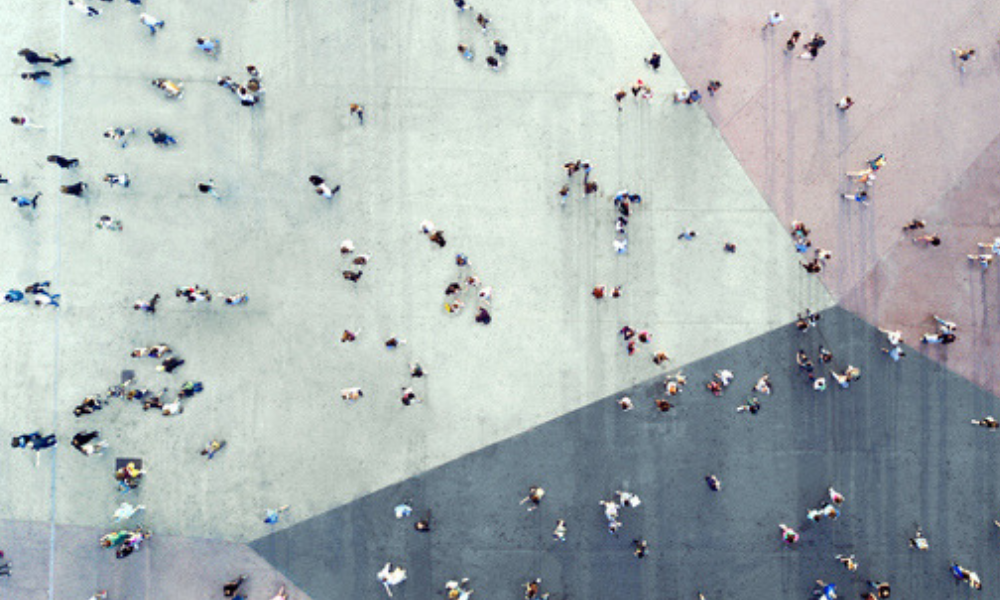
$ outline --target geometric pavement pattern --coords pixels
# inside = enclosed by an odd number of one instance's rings
[[[0,55],[13,56],[18,47],[53,47],[76,56],[71,75],[57,73],[52,91],[23,86],[13,69],[10,110],[47,117],[47,129],[32,138],[0,131],[0,141],[33,159],[16,162],[16,188],[46,186],[36,222],[6,215],[5,229],[18,233],[0,241],[6,255],[5,279],[26,282],[50,276],[67,293],[58,316],[9,312],[0,322],[4,338],[39,340],[0,368],[7,382],[5,417],[12,432],[51,424],[64,437],[79,428],[65,421],[70,407],[135,364],[121,361],[131,347],[169,340],[209,385],[180,421],[156,422],[113,407],[82,426],[103,428],[117,450],[145,458],[152,471],[142,497],[158,536],[143,559],[109,567],[73,540],[90,538],[107,519],[111,488],[97,493],[88,482],[108,470],[99,460],[57,459],[41,470],[10,454],[0,457],[0,518],[10,537],[51,539],[32,548],[33,579],[24,589],[39,594],[65,587],[63,574],[92,567],[132,597],[190,597],[196,589],[212,589],[235,572],[245,540],[315,598],[378,594],[371,569],[386,554],[412,568],[401,591],[428,594],[447,578],[474,574],[477,588],[502,597],[541,567],[553,589],[588,594],[616,582],[644,598],[665,586],[714,592],[775,582],[797,594],[825,560],[804,525],[804,557],[773,547],[775,563],[721,583],[700,572],[712,559],[748,562],[782,505],[807,506],[833,477],[850,500],[857,491],[868,497],[877,480],[903,471],[921,479],[919,520],[944,553],[955,539],[985,541],[936,509],[980,517],[962,498],[941,497],[945,471],[934,478],[906,462],[919,451],[896,455],[896,436],[880,420],[839,422],[828,404],[825,423],[799,421],[790,398],[748,421],[726,404],[733,439],[745,442],[701,457],[727,486],[721,494],[703,499],[702,474],[671,464],[659,443],[663,429],[686,441],[680,454],[706,439],[730,442],[711,432],[712,422],[682,422],[683,404],[669,414],[642,418],[632,446],[610,435],[623,416],[594,401],[636,383],[632,394],[647,401],[660,379],[646,356],[626,360],[613,332],[624,323],[651,330],[695,384],[682,398],[704,395],[698,387],[710,358],[768,370],[782,395],[791,375],[765,363],[787,365],[793,314],[807,306],[820,310],[845,296],[881,257],[881,246],[856,248],[830,222],[874,240],[898,220],[870,221],[820,194],[800,194],[799,164],[828,168],[830,177],[864,159],[871,150],[847,127],[867,113],[856,106],[835,136],[818,109],[792,124],[792,104],[775,109],[781,85],[829,87],[829,64],[779,65],[781,39],[768,40],[774,55],[730,52],[723,93],[697,108],[630,104],[618,115],[609,92],[637,72],[661,95],[697,78],[685,36],[708,25],[696,12],[680,11],[688,27],[676,27],[660,47],[629,2],[511,3],[493,14],[498,35],[514,49],[502,77],[472,72],[454,54],[454,41],[471,41],[486,54],[468,14],[338,2],[335,7],[252,2],[242,7],[155,6],[170,25],[152,40],[135,21],[139,11],[118,4],[106,8],[97,22],[67,9],[12,3],[6,10],[19,29],[0,43]],[[480,276],[497,289],[495,325],[482,329],[440,315],[441,288],[454,276],[446,253],[434,252],[412,230],[429,217],[451,234],[449,249],[468,251]],[[165,307],[155,319],[117,324],[134,291],[209,281],[213,286],[247,287],[254,301],[242,313],[220,315]],[[558,165],[573,157],[596,163],[604,199],[621,186],[644,194],[630,228],[630,256],[610,252],[614,209],[601,199],[560,208],[553,197],[563,180]],[[893,503],[910,480],[889,480],[878,506],[858,506],[852,532],[881,574],[921,570],[881,534],[896,529]],[[988,411],[990,397],[923,359],[879,367],[920,377],[926,411],[940,410],[931,393],[948,391],[950,405]],[[808,220],[818,245],[836,254],[824,282],[802,273],[782,226],[796,214],[794,198],[816,198]],[[262,111],[245,112],[219,99],[214,77],[256,61],[264,73],[268,98]],[[164,126],[183,141],[177,153],[90,146],[103,126]],[[827,312],[819,330],[866,367],[884,358],[872,349],[874,332],[838,308]],[[616,539],[600,530],[600,515],[584,508],[623,486],[632,486],[646,501]],[[337,241],[349,237],[395,264],[375,264],[354,289],[334,279]],[[226,549],[193,551],[191,588],[168,590],[149,563],[209,537]],[[83,203],[56,197],[53,185],[77,180],[42,163],[45,153],[81,154],[93,196]],[[418,358],[431,374],[424,391],[431,401],[404,415],[392,396],[404,379],[385,377]],[[980,414],[948,415],[954,432],[937,460],[966,457],[978,466],[983,452],[966,419]],[[435,532],[421,538],[407,524],[385,518],[399,495],[435,508]],[[544,477],[550,496],[522,529],[501,485],[519,490]],[[974,157],[990,140],[967,120],[934,122],[962,142],[949,156]],[[317,210],[306,175],[334,171],[344,190],[332,206]],[[388,400],[345,413],[329,404],[337,389],[365,380],[366,395]],[[572,532],[566,546],[540,556],[559,496]],[[206,470],[191,450],[202,438],[227,437],[226,461]],[[168,75],[187,82],[187,96],[177,104],[153,97],[147,80]],[[194,179],[215,176],[233,202],[208,205],[187,191]],[[128,201],[96,188],[101,172],[128,170],[135,180]],[[750,488],[771,507],[752,527],[729,491]],[[843,450],[851,472],[816,450],[816,439],[833,452],[840,437],[862,444],[884,462]],[[225,47],[218,65],[189,48],[208,23]],[[92,222],[105,211],[124,218],[128,235],[95,238]],[[621,277],[627,297],[597,306],[589,287]],[[116,55],[100,44],[100,27],[131,29],[122,41],[133,51]],[[265,538],[259,511],[288,501],[293,511]],[[330,109],[361,99],[369,110],[364,131]],[[918,168],[925,190],[943,188],[956,167]],[[777,431],[799,442],[787,450],[771,424],[759,439],[740,429],[782,414]],[[665,48],[680,71],[668,59],[657,74],[636,68],[638,57]],[[372,337],[349,351],[334,341],[344,327],[360,327]],[[642,534],[654,550],[641,566],[620,547]],[[755,474],[772,482],[766,491],[738,465],[750,458],[777,468]],[[972,542],[963,554],[955,541],[954,555],[990,575]],[[877,190],[905,190],[904,172],[887,171]],[[377,340],[401,333],[410,343],[388,357]],[[777,153],[819,142],[823,151],[802,160]],[[960,13],[970,25],[993,9],[982,2]],[[692,516],[690,523],[661,522],[650,508]],[[868,406],[865,378],[844,397]],[[481,514],[502,516],[510,531],[483,524]],[[574,472],[573,447],[595,473]],[[694,244],[676,242],[682,227],[700,233]],[[531,249],[548,259],[550,269],[532,268]],[[539,431],[571,439],[554,449]],[[722,241],[739,241],[739,253],[722,255]],[[150,253],[148,243],[170,232],[163,249]],[[735,21],[749,6],[716,11]],[[976,75],[962,81],[988,87],[991,75]],[[686,539],[685,550],[668,550],[664,540]],[[864,297],[857,306],[887,306],[888,301]],[[686,568],[652,573],[650,562]],[[764,71],[768,85],[740,82]],[[275,401],[274,381],[294,411]],[[907,145],[878,147],[892,158]],[[893,424],[912,417],[897,405]],[[489,471],[493,453],[507,471]],[[684,481],[682,499],[668,483]]]
[[[408,580],[396,588],[395,598],[431,598],[451,579],[470,577],[476,593],[493,598],[519,599],[519,584],[539,576],[554,598],[692,598],[699,590],[708,598],[804,598],[817,578],[836,583],[842,598],[859,597],[867,579],[889,581],[901,597],[957,597],[948,569],[952,560],[977,571],[989,589],[1000,577],[996,556],[997,531],[991,524],[1000,503],[1000,485],[987,474],[1000,455],[994,434],[968,422],[998,408],[995,397],[915,351],[896,364],[879,350],[885,336],[843,308],[825,310],[817,327],[804,333],[790,324],[684,367],[688,384],[668,413],[660,413],[652,400],[663,396],[663,377],[653,378],[499,443],[253,542],[251,546],[314,598],[378,597],[381,587],[374,574],[389,560],[408,568]],[[799,347],[814,355],[820,344],[834,353],[830,368],[859,367],[863,376],[846,390],[834,385],[818,393],[792,360]],[[632,491],[643,500],[639,508],[623,509],[617,535],[608,534],[599,500],[610,499],[616,490]],[[805,511],[822,503],[830,485],[847,497],[837,521],[810,522]],[[753,394],[756,379],[769,372],[774,389],[755,416],[734,409]],[[703,387],[721,368],[731,369],[736,379],[720,398]],[[517,502],[532,484],[547,490],[538,510],[529,513]],[[930,543],[927,553],[909,549],[908,541],[919,523]],[[777,526],[784,522],[801,532],[800,543],[787,548]],[[861,567],[850,574],[834,559],[837,554],[855,554]],[[629,552],[634,538],[647,539],[650,553],[640,561]],[[392,508],[405,500],[414,507],[414,516],[396,521]],[[567,542],[559,543],[551,537],[557,519],[567,520]],[[414,532],[413,523],[431,509],[431,532]],[[721,478],[722,491],[712,492],[703,479],[711,473]],[[614,400],[627,395],[636,405],[624,413]]]
[[[703,87],[709,78],[724,81],[724,89],[704,108],[751,179],[786,227],[796,218],[811,227],[814,245],[832,250],[834,257],[822,276],[836,299],[871,323],[903,331],[908,341],[928,330],[927,315],[935,312],[967,326],[966,334],[946,352],[922,347],[924,352],[994,393],[1000,392],[1000,328],[996,327],[1000,297],[995,292],[995,269],[985,273],[965,257],[977,253],[976,242],[991,242],[1000,232],[997,210],[1000,179],[994,167],[1000,150],[1000,125],[995,108],[1000,101],[1000,60],[995,23],[1000,22],[1000,4],[982,0],[959,0],[943,11],[931,3],[827,3],[810,0],[781,7],[761,0],[739,3],[632,0],[677,67],[693,87]],[[870,192],[871,204],[865,207],[838,199],[849,187],[843,173],[858,170],[880,152],[889,160]],[[927,220],[927,233],[941,235],[939,248],[918,248],[900,227],[914,217]],[[795,58],[814,31],[822,33],[828,42],[814,62]],[[976,47],[979,57],[961,74],[950,55],[953,47]],[[787,20],[769,32],[759,31],[765,15],[777,7]],[[785,53],[784,44],[794,29],[803,33],[796,52]],[[849,94],[857,104],[841,115],[833,102]]]

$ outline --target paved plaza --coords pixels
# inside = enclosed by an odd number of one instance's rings
[[[60,308],[6,302],[0,311],[3,434],[57,433],[56,450],[0,452],[0,544],[13,576],[0,579],[0,600],[81,599],[107,588],[109,600],[220,598],[224,581],[250,574],[247,598],[265,600],[286,584],[293,599],[384,598],[376,573],[389,560],[409,569],[394,598],[438,598],[447,580],[471,577],[476,598],[521,599],[524,582],[540,576],[551,598],[804,598],[818,579],[836,582],[843,598],[860,595],[867,579],[891,581],[899,597],[966,597],[947,571],[953,560],[978,572],[988,593],[999,586],[995,433],[968,423],[995,411],[1000,330],[997,267],[983,270],[965,257],[998,235],[1000,135],[1000,6],[983,0],[888,5],[650,0],[506,1],[460,13],[451,0],[422,3],[292,0],[243,0],[218,3],[90,0],[102,14],[90,19],[62,1],[0,3],[4,116],[26,115],[43,129],[0,126],[0,171],[10,196],[41,194],[36,209],[8,206],[0,215],[0,276],[9,290],[49,279]],[[73,407],[129,377],[133,387],[176,392],[186,380],[205,384],[176,417],[118,398],[96,413],[75,418]],[[152,539],[123,561],[98,545],[121,501],[143,504]],[[815,393],[794,363],[797,349],[833,351],[832,369],[861,368],[861,381]],[[472,274],[492,289],[490,325],[475,322],[475,289],[460,315],[444,311],[446,286]],[[888,156],[868,206],[838,199],[850,187],[844,176],[881,152]],[[22,47],[74,57],[44,85],[22,80]],[[811,227],[814,247],[833,251],[819,276],[803,270],[788,231],[796,218]],[[245,108],[216,79],[246,79],[246,65],[256,65],[264,91],[259,105]],[[632,490],[644,503],[622,512],[623,530],[608,536],[598,501]],[[804,517],[831,484],[848,497],[837,522],[811,523]],[[615,252],[616,190],[642,194],[628,220],[628,252]],[[197,284],[226,295],[248,293],[246,305],[184,302],[173,290]],[[187,362],[170,375],[131,351],[162,342]],[[934,330],[933,313],[958,322],[960,339],[950,346],[922,346],[919,334]],[[792,29],[829,40],[813,62],[783,51]],[[141,457],[148,474],[124,497],[114,479],[115,461]],[[668,413],[654,410],[667,373],[687,375],[688,386]],[[775,387],[756,415],[735,411],[765,372]],[[99,430],[111,447],[85,458],[68,441],[84,430]],[[676,88],[704,88],[709,79],[722,80],[722,90],[692,106],[671,101]],[[564,162],[589,161],[599,192],[584,196],[580,173],[567,181]],[[906,357],[893,363],[878,327],[904,330]],[[723,367],[737,374],[733,386],[717,399],[704,386]],[[630,356],[619,332],[625,324],[653,335]],[[612,96],[638,79],[653,89],[652,101]],[[158,77],[184,82],[183,97],[170,99],[149,83]],[[951,47],[976,46],[979,58],[960,74]],[[307,178],[315,173],[341,188],[331,200],[318,196]],[[498,73],[484,64],[496,38],[510,46]],[[532,484],[549,492],[536,512],[517,504]],[[137,129],[126,149],[101,134],[115,126]],[[357,283],[340,276],[361,253],[372,255]],[[426,219],[445,232],[447,246],[436,247],[419,230]],[[792,325],[806,308],[823,315],[805,334]],[[787,548],[778,535],[781,521],[799,530],[802,541]],[[906,545],[919,524],[932,544],[926,553]],[[178,140],[158,148],[145,133],[158,126]],[[222,40],[216,57],[197,50],[199,35]],[[213,438],[228,442],[211,462],[198,452]],[[593,298],[598,284],[623,287],[622,298]],[[910,237],[939,232],[941,246],[922,249]],[[46,163],[49,154],[80,158],[73,170]],[[928,220],[926,232],[904,233],[900,227],[915,216]],[[128,189],[104,184],[105,173],[129,173]],[[854,553],[862,566],[850,574],[833,557]],[[95,228],[103,214],[122,220],[122,232]],[[145,11],[166,22],[154,35],[139,20]],[[403,407],[399,390],[410,385],[423,402]],[[784,24],[760,31],[772,9],[786,13]],[[410,519],[394,519],[393,507],[406,500],[415,508]],[[90,186],[80,199],[59,190],[79,180]],[[570,526],[565,544],[550,535],[560,517]],[[632,538],[649,540],[649,556],[635,559]],[[709,492],[703,478],[713,472],[723,480],[722,492]],[[415,532],[412,523],[430,510],[432,531]],[[159,293],[155,315],[131,308]],[[199,193],[196,184],[213,179],[221,198]],[[340,390],[357,386],[365,397],[349,405]],[[858,101],[846,114],[833,106],[846,93]],[[286,505],[278,523],[264,523],[265,510]],[[642,63],[654,51],[664,56],[657,72]],[[474,20],[480,11],[492,19],[485,35]],[[615,402],[627,394],[637,407],[624,413]],[[348,238],[358,250],[345,258],[338,248]],[[344,329],[361,331],[353,343],[340,342]],[[455,50],[462,42],[476,54],[472,62]],[[650,360],[657,349],[670,355],[664,366]],[[363,126],[347,109],[364,104]],[[411,379],[414,361],[428,374]]]

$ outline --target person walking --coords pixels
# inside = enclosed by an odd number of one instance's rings
[[[77,10],[87,17],[96,17],[100,15],[100,10],[90,6],[81,0],[68,0],[69,6]]]
[[[334,188],[330,188],[323,178],[317,175],[309,175],[309,181],[315,188],[315,192],[319,195],[327,199],[332,199],[335,194],[342,188],[339,184]]]
[[[10,122],[16,126],[22,127],[26,129],[33,129],[40,130],[44,129],[44,126],[36,124],[27,117],[23,116],[16,115],[10,117]]]
[[[350,115],[358,117],[360,126],[364,124],[364,107],[361,105],[355,103],[351,103],[349,107],[350,109]]]
[[[43,194],[40,191],[30,198],[26,196],[13,196],[10,201],[14,203],[19,207],[29,207],[33,209],[37,208],[37,199]]]
[[[79,164],[79,160],[75,158],[69,159],[59,155],[49,155],[46,160],[50,163],[56,164],[63,169],[68,169],[77,167]]]
[[[214,180],[210,179],[205,182],[199,182],[196,186],[198,191],[203,194],[207,194],[213,196],[216,200],[221,199],[221,197],[217,190],[217,187]]]
[[[142,24],[149,28],[150,34],[155,36],[158,29],[162,29],[166,25],[164,21],[145,12],[140,15],[139,19]]]

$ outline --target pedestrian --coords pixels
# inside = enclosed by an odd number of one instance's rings
[[[621,398],[616,401],[619,407],[624,411],[628,411],[634,409],[634,404],[630,397],[625,396]]]
[[[923,534],[922,530],[918,527],[913,537],[909,539],[909,544],[911,548],[926,552],[929,548],[929,544],[928,541]]]
[[[350,109],[350,114],[353,116],[357,116],[359,120],[359,124],[364,125],[364,107],[361,105],[355,103],[351,103],[349,107]]]
[[[312,175],[308,177],[310,183],[315,186],[315,192],[319,195],[330,200],[341,188],[339,184],[332,190],[323,178],[317,175]]]
[[[284,505],[274,509],[266,509],[265,514],[264,523],[269,524],[274,524],[278,522],[281,514],[287,511],[291,507],[288,505]]]
[[[73,61],[72,57],[63,58],[55,53],[50,53],[42,55],[28,48],[23,48],[16,53],[25,59],[29,64],[33,65],[41,63],[50,63],[57,67],[61,67]]]
[[[711,491],[721,491],[721,480],[716,476],[711,474],[705,477],[706,483]]]
[[[112,188],[116,185],[126,188],[130,186],[130,179],[128,173],[118,174],[109,173],[104,176],[103,181],[108,183]]]
[[[60,191],[64,194],[71,195],[79,197],[83,196],[88,186],[87,184],[81,181],[73,184],[68,185],[64,185],[60,187]]]
[[[31,199],[25,196],[13,196],[10,201],[14,203],[19,207],[29,207],[33,209],[37,208],[37,200],[42,194],[41,192],[37,192]]]
[[[962,48],[956,47],[952,49],[953,57],[958,60],[958,66],[961,73],[965,73],[967,64],[967,63],[976,59],[976,50],[973,48]]]
[[[146,312],[151,313],[151,314],[156,312],[156,305],[160,298],[160,294],[155,294],[150,301],[137,300],[133,306],[134,310]]]
[[[11,573],[12,563],[9,561],[0,562],[0,576],[11,577]]]
[[[226,441],[222,440],[212,439],[200,452],[200,454],[210,460],[214,458],[214,456],[226,446]]]
[[[887,582],[882,582],[869,580],[867,583],[869,587],[875,590],[878,599],[886,599],[890,597],[891,591],[890,584]]]
[[[10,122],[15,125],[22,127],[26,129],[35,129],[39,130],[44,129],[44,126],[36,124],[29,119],[28,117],[24,116],[19,116],[15,115],[10,117]]]
[[[694,230],[690,229],[684,229],[678,237],[679,240],[690,241],[694,239],[697,234]]]
[[[151,80],[151,85],[163,91],[168,98],[176,99],[182,97],[183,93],[183,83],[165,79],[159,78]]]
[[[213,56],[217,56],[221,45],[220,41],[217,39],[206,37],[199,37],[196,41],[197,48],[205,53]]]
[[[799,541],[799,534],[793,529],[782,523],[778,525],[782,533],[782,538],[785,543],[790,545],[795,543]]]
[[[488,67],[492,70],[496,72],[500,71],[501,64],[498,58],[494,56],[490,55],[485,60]]]
[[[636,558],[641,559],[645,557],[648,551],[648,542],[643,539],[633,539],[634,550],[634,554]]]
[[[99,10],[88,5],[81,0],[68,0],[69,5],[83,14],[88,17],[96,17],[100,15],[100,11]]]
[[[556,541],[565,542],[566,538],[567,530],[566,521],[562,519],[558,519],[555,528],[553,532],[553,537]]]
[[[717,80],[709,80],[707,87],[707,92],[708,90],[709,95],[714,97],[715,92],[719,91],[722,86],[721,82]]]
[[[468,61],[472,61],[474,58],[474,53],[467,45],[463,44],[458,44],[457,48],[459,53]]]
[[[466,0],[453,0],[460,13],[466,10],[473,8],[467,4]]]
[[[836,585],[832,583],[828,584],[821,580],[816,580],[817,589],[812,594],[820,600],[837,600]]]
[[[427,237],[434,243],[443,248],[447,244],[443,234],[443,231],[439,230],[435,230]]]
[[[492,317],[488,309],[484,306],[480,306],[477,310],[477,313],[474,320],[478,323],[484,325],[488,325],[492,322]]]
[[[65,169],[74,168],[79,165],[79,160],[75,158],[69,159],[59,155],[49,155],[46,160],[50,163],[57,164],[61,168]]]
[[[51,73],[46,70],[39,70],[41,71],[25,72],[21,73],[21,79],[27,81],[32,81],[44,86],[51,85]]]
[[[155,144],[164,147],[177,144],[177,140],[159,128],[154,128],[147,132]]]
[[[270,600],[288,600],[289,598],[285,585],[281,585],[275,596]]]
[[[973,261],[977,261],[984,271],[990,266],[994,259],[994,255],[990,254],[981,254],[979,255],[967,255],[969,260]]]
[[[852,107],[855,103],[850,96],[844,96],[836,103],[836,107],[842,112],[845,112]]]
[[[775,27],[780,24],[785,20],[783,15],[782,15],[777,11],[771,11],[768,15],[767,19],[762,27],[762,31],[766,30],[770,27]]]
[[[786,43],[786,52],[790,52],[793,51],[801,36],[801,32],[798,30],[794,30]]]
[[[246,575],[241,575],[236,578],[228,582],[223,585],[223,595],[228,598],[236,596],[240,588],[249,577]]]
[[[820,49],[827,43],[825,39],[820,33],[815,33],[813,37],[805,46],[806,52],[799,55],[800,59],[812,60],[816,58]]]
[[[994,431],[1000,428],[1000,423],[994,417],[990,416],[986,416],[981,419],[977,420],[975,419],[971,420],[971,424],[983,427]]]
[[[98,431],[93,431],[89,432],[79,432],[71,439],[71,445],[80,452],[86,456],[91,456],[96,453],[99,453],[108,446],[108,442],[98,439],[100,435]]]
[[[494,52],[500,57],[505,57],[509,49],[508,45],[502,42],[498,39],[494,39],[493,44]]]
[[[956,563],[952,563],[951,571],[957,582],[964,581],[969,584],[970,587],[978,590],[982,588],[982,585],[978,574],[962,567]]]
[[[135,129],[133,128],[112,127],[106,130],[103,134],[105,138],[108,138],[120,143],[120,147],[123,148],[127,147],[128,143],[128,137],[135,133]]]
[[[526,503],[530,503],[527,510],[530,512],[536,510],[539,506],[546,493],[542,487],[538,486],[531,486],[526,497],[521,500],[519,504],[523,505]]]
[[[108,596],[108,592],[106,590],[102,590],[95,593],[89,600],[107,600]]]
[[[151,35],[155,35],[158,29],[162,29],[166,25],[164,21],[153,16],[147,13],[142,13],[139,18],[141,23],[149,28]]]
[[[842,198],[846,200],[852,200],[867,206],[870,203],[868,197],[868,191],[863,189],[853,194],[842,194]]]
[[[654,72],[657,72],[661,65],[662,58],[661,54],[657,52],[653,52],[649,58],[644,59],[645,64],[654,70]]]
[[[161,364],[156,367],[157,371],[165,372],[169,374],[184,364],[187,361],[175,356],[170,356],[164,360]]]
[[[340,393],[343,400],[347,401],[350,404],[352,404],[364,396],[363,392],[360,387],[354,387],[352,388],[346,388],[342,389]]]
[[[401,397],[401,401],[404,406],[409,406],[414,403],[419,403],[423,402],[417,397],[412,387],[406,387],[402,388]]]
[[[540,585],[542,581],[540,577],[524,583],[525,593],[525,600],[545,599],[549,597],[549,593],[541,593]]]
[[[926,223],[924,220],[915,218],[905,225],[903,227],[903,231],[912,231],[926,227]]]
[[[490,19],[486,17],[482,13],[478,13],[476,18],[476,22],[481,28],[482,33],[485,35],[487,31],[488,25],[490,23]]]
[[[914,243],[922,244],[926,246],[931,246],[935,247],[941,245],[941,237],[937,234],[933,234],[929,235],[925,235],[912,238]]]
[[[216,199],[221,199],[221,197],[217,190],[217,187],[213,179],[209,179],[205,182],[199,182],[196,186],[198,191],[203,194],[207,194],[212,196]]]
[[[405,569],[388,561],[377,574],[377,578],[383,585],[389,597],[393,597],[391,588],[402,583],[407,577]]]
[[[113,516],[114,522],[117,523],[131,519],[135,515],[140,512],[145,511],[145,506],[140,504],[141,505],[134,506],[126,502],[122,502],[118,508],[114,511]]]
[[[843,504],[846,500],[845,496],[837,491],[833,487],[828,487],[828,495],[830,500],[833,504],[838,506]]]

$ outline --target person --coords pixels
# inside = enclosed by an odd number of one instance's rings
[[[145,510],[145,505],[140,505],[134,506],[126,502],[122,502],[120,506],[114,511],[113,516],[114,522],[119,523],[119,522],[128,520],[140,512]]]
[[[350,114],[353,116],[357,116],[359,120],[359,124],[364,125],[364,107],[361,105],[355,103],[351,103],[349,107],[350,109]]]
[[[25,196],[13,196],[10,201],[14,203],[19,207],[26,207],[37,208],[37,200],[42,194],[41,192],[37,192],[31,199]]]
[[[414,391],[411,387],[405,387],[407,388],[402,388],[401,401],[404,406],[410,406],[413,402],[420,403],[421,401],[417,396]]]
[[[566,521],[562,519],[558,519],[555,528],[553,532],[553,538],[558,541],[562,542],[566,542],[566,538],[567,530]]]
[[[481,13],[478,13],[476,19],[477,24],[481,27],[482,32],[484,35],[487,31],[487,27],[491,20]]]
[[[411,377],[416,378],[421,378],[425,376],[426,372],[423,368],[419,363],[414,362],[410,366],[410,373]]]
[[[523,505],[526,503],[530,503],[527,510],[530,512],[536,510],[539,506],[546,493],[542,487],[538,486],[531,486],[527,496],[521,500],[519,504]]]
[[[524,583],[525,593],[525,599],[528,600],[543,599],[548,598],[549,594],[542,594],[540,586],[542,581],[540,577]]]
[[[794,30],[786,43],[786,53],[793,51],[801,36],[801,32],[798,30]]]
[[[841,195],[843,199],[848,200],[852,200],[860,203],[865,205],[869,204],[868,194],[867,190],[862,189],[853,194],[848,194],[846,193]]]
[[[81,0],[68,0],[68,5],[77,10],[86,16],[92,18],[100,15],[100,10],[90,6]]]
[[[269,524],[274,524],[278,522],[280,518],[280,515],[289,509],[289,505],[284,505],[274,509],[267,509],[265,513],[264,523]]]
[[[39,70],[41,71],[25,72],[21,73],[21,78],[26,81],[33,81],[41,85],[46,86],[51,85],[51,73],[46,70]]]
[[[157,371],[162,371],[167,373],[171,373],[178,368],[183,365],[186,361],[176,356],[170,356],[164,360],[161,364],[156,367]]]
[[[134,128],[113,127],[108,129],[103,133],[104,137],[119,142],[121,148],[126,148],[128,144],[128,137],[136,133]]]
[[[171,145],[177,144],[177,140],[173,137],[169,135],[159,128],[154,128],[147,132],[155,144],[164,147]]]
[[[919,219],[915,218],[902,227],[903,231],[912,231],[926,227],[926,221]]]
[[[643,539],[633,539],[634,550],[634,554],[636,558],[641,559],[645,557],[648,551],[648,542]]]
[[[925,235],[912,238],[914,243],[919,243],[935,247],[941,245],[941,240],[940,236],[936,234],[930,235]]]
[[[180,98],[183,94],[183,83],[165,79],[160,78],[151,80],[151,85],[162,90],[168,98]]]
[[[36,124],[27,117],[25,116],[19,116],[15,115],[10,117],[11,123],[17,126],[23,127],[27,129],[44,129],[44,126]]]
[[[68,185],[64,185],[60,187],[60,191],[64,194],[71,195],[79,197],[83,196],[88,186],[86,183],[81,181],[73,184]]]
[[[1000,428],[1000,423],[994,417],[990,416],[986,416],[981,419],[977,420],[975,419],[971,420],[971,424],[983,427],[994,431]]]
[[[927,551],[929,548],[929,544],[927,540],[924,536],[922,530],[918,527],[913,537],[909,539],[909,544],[911,548],[923,551]]]
[[[28,48],[23,48],[16,53],[25,59],[29,64],[33,65],[41,63],[50,63],[57,67],[61,67],[72,62],[72,57],[61,58],[57,53],[49,53],[44,56]]]
[[[387,562],[377,574],[377,578],[383,585],[390,598],[392,597],[392,593],[391,588],[402,583],[407,577],[406,571],[403,567]]]
[[[239,590],[248,577],[247,575],[240,575],[236,578],[228,582],[223,585],[223,595],[228,598],[235,597]]]
[[[972,261],[977,262],[984,271],[990,266],[994,259],[994,255],[990,254],[981,254],[979,255],[967,255],[968,259]]]
[[[281,585],[275,596],[270,600],[288,600],[289,597],[285,585]]]
[[[342,187],[339,185],[332,189],[328,186],[323,178],[317,175],[311,175],[309,178],[310,183],[315,186],[315,192],[319,195],[330,200]]]
[[[717,476],[713,475],[708,475],[705,479],[708,486],[710,490],[715,491],[721,491],[721,481]]]
[[[661,54],[657,52],[653,52],[650,57],[644,60],[645,64],[651,68],[656,72],[660,67],[662,58]]]
[[[490,69],[498,72],[501,66],[501,63],[497,57],[490,55],[485,60],[486,64]]]
[[[363,390],[359,387],[355,387],[351,388],[345,388],[341,390],[341,398],[349,403],[353,403],[363,397]]]
[[[806,51],[798,57],[802,59],[812,60],[816,58],[820,49],[827,43],[825,39],[820,33],[815,33],[812,39],[805,44]]]
[[[868,586],[874,589],[878,599],[885,599],[890,598],[891,592],[890,584],[887,582],[881,582],[868,580]]]
[[[200,451],[200,454],[210,460],[222,449],[226,446],[226,441],[213,439]]]
[[[858,570],[858,564],[855,559],[855,555],[836,555],[836,559],[849,571],[854,572]]]
[[[845,112],[853,106],[855,102],[853,100],[850,96],[843,96],[836,104],[837,108],[842,112]]]
[[[160,298],[160,294],[155,294],[150,301],[137,300],[133,306],[134,310],[146,312],[151,313],[151,314],[156,312],[156,305]]]
[[[779,526],[782,533],[782,538],[788,545],[793,544],[799,541],[799,534],[793,529],[789,527],[782,522]]]
[[[104,176],[103,181],[109,183],[110,187],[114,187],[116,185],[126,188],[130,186],[130,178],[127,173],[119,174],[108,173]]]
[[[821,580],[816,580],[817,588],[814,593],[814,596],[818,597],[818,600],[837,600],[836,585],[832,583],[828,584]]]
[[[770,11],[767,19],[762,27],[762,31],[766,30],[770,27],[775,27],[780,24],[785,20],[783,15],[782,15],[777,11]]]
[[[155,35],[158,29],[162,29],[166,25],[164,21],[144,12],[140,15],[139,19],[141,23],[149,28],[151,35]]]
[[[474,58],[474,53],[467,45],[463,44],[458,44],[457,48],[459,53],[468,61],[472,61]]]
[[[505,57],[509,49],[508,45],[502,42],[498,39],[493,39],[493,45],[494,51],[497,55],[501,57]]]
[[[37,431],[32,433],[19,435],[12,438],[11,444],[12,448],[29,449],[39,452],[45,449],[55,447],[58,445],[57,439],[55,434],[51,434],[43,436]]]
[[[707,87],[707,92],[708,90],[709,95],[714,97],[715,92],[719,91],[722,86],[721,82],[717,80],[709,80]]]
[[[209,179],[205,182],[198,182],[196,186],[197,190],[201,193],[210,195],[217,199],[222,199],[217,190],[217,187],[213,179]]]
[[[93,431],[89,432],[79,432],[71,439],[71,445],[80,452],[86,456],[90,456],[101,451],[108,446],[108,442],[102,440],[96,441],[100,435],[98,431]]]
[[[198,49],[209,55],[217,56],[221,44],[220,40],[206,37],[199,37],[196,41],[196,45]]]
[[[906,355],[905,351],[898,345],[894,345],[889,348],[882,348],[881,351],[889,356],[894,362],[898,362],[900,358]]]
[[[75,158],[68,159],[59,155],[49,155],[46,160],[50,163],[57,164],[61,168],[65,169],[74,168],[79,165],[79,160]]]
[[[12,563],[9,561],[0,562],[0,576],[11,577],[11,573]]]
[[[976,56],[976,50],[973,48],[961,48],[957,47],[952,49],[952,54],[958,61],[958,66],[961,73],[966,73],[966,66],[969,61],[975,60]]]
[[[470,600],[470,597],[474,590],[469,587],[469,578],[464,578],[459,581],[451,580],[445,583],[446,597],[449,600]]]

